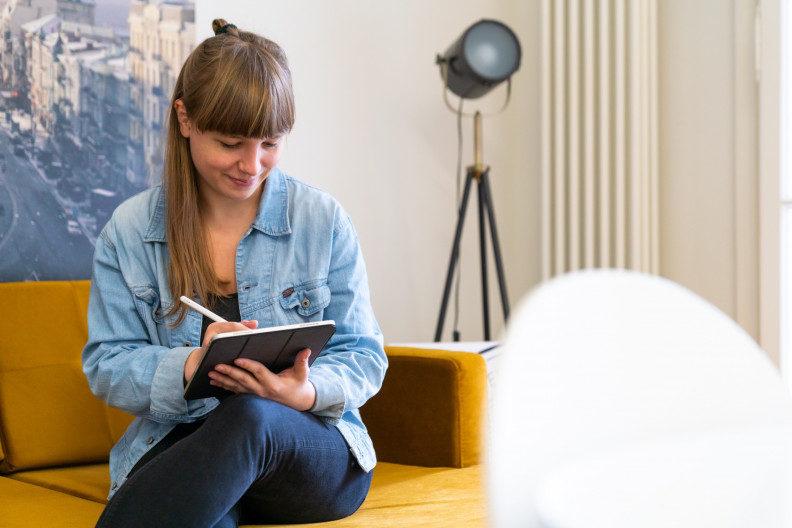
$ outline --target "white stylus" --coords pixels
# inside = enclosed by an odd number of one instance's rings
[[[227,322],[225,319],[216,314],[189,298],[185,296],[181,296],[179,299],[191,308],[197,311],[207,317],[217,322]]]

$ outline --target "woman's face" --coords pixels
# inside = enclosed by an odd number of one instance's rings
[[[279,161],[282,150],[283,137],[260,139],[226,135],[211,131],[201,131],[192,125],[183,110],[183,103],[179,109],[181,101],[177,101],[176,106],[179,117],[180,131],[183,136],[190,139],[190,149],[192,160],[199,175],[199,188],[204,199],[221,198],[237,200],[244,200],[255,196],[266,178]]]

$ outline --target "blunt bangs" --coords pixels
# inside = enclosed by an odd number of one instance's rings
[[[230,43],[226,42],[212,60],[214,68],[199,68],[198,78],[193,79],[195,98],[188,97],[189,87],[185,84],[185,105],[191,120],[201,131],[212,131],[227,135],[251,138],[274,138],[288,133],[292,128],[295,118],[295,110],[290,75],[270,53],[264,52],[252,43],[235,40]]]

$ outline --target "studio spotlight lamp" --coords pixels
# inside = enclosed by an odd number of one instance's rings
[[[462,98],[473,99],[479,98],[504,81],[509,80],[519,67],[521,58],[521,48],[516,35],[505,25],[497,21],[484,19],[470,26],[446,51],[444,55],[438,55],[436,60],[440,67],[447,89]]]
[[[506,98],[501,111],[508,105],[511,93],[511,77],[519,68],[521,57],[521,48],[516,35],[505,25],[498,21],[483,19],[469,27],[444,53],[436,58],[444,83],[444,102],[453,112],[461,114],[462,99],[479,99],[506,80],[507,84]],[[489,167],[484,165],[482,158],[482,116],[480,110],[472,114],[474,120],[474,164],[468,167],[466,179],[458,213],[458,218],[435,337],[436,342],[441,340],[452,283],[458,262],[460,243],[472,181],[476,181],[478,185],[478,201],[483,323],[484,327],[484,340],[490,340],[489,301],[486,242],[488,222],[502,304],[505,320],[509,318],[509,304],[489,182]],[[460,98],[459,110],[453,108],[448,99],[448,90]]]

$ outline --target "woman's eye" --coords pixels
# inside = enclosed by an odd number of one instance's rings
[[[228,143],[221,141],[220,142],[221,146],[229,149],[234,148],[239,144],[237,143]]]
[[[263,145],[267,148],[272,148],[277,147],[278,143],[279,142],[263,142]]]

